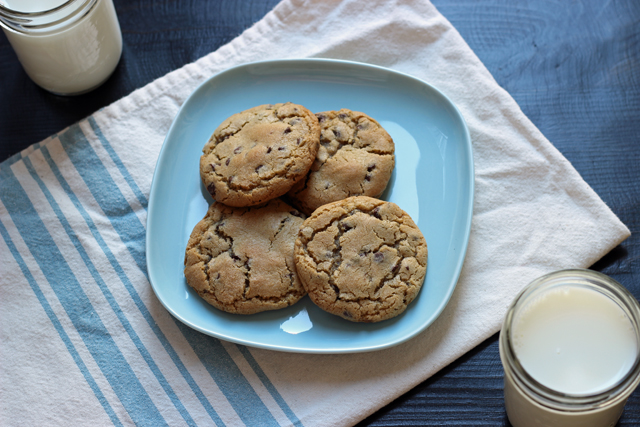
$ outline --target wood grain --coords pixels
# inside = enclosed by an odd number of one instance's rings
[[[553,144],[562,152],[600,196],[631,230],[633,236],[592,267],[616,279],[640,299],[640,142],[640,1],[581,1],[433,0],[434,5],[454,25],[501,86],[511,94],[524,112]],[[404,396],[363,421],[359,426],[508,426],[503,404],[503,376],[496,335]],[[640,426],[640,390],[636,390],[629,400],[618,426]]]

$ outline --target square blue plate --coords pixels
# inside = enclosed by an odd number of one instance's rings
[[[469,133],[460,112],[446,96],[424,81],[384,68],[352,62],[317,59],[301,59],[252,63],[232,68],[212,77],[193,92],[180,109],[167,135],[158,160],[151,188],[148,211],[146,250],[149,277],[156,295],[169,312],[187,325],[206,334],[239,344],[281,351],[319,353],[342,353],[378,350],[404,342],[427,328],[440,314],[452,295],[461,270],[469,238],[473,202],[474,176],[472,149]],[[224,313],[207,304],[187,285],[183,273],[184,252],[192,229],[203,217],[211,200],[199,177],[199,159],[204,145],[217,126],[228,116],[257,105],[289,101],[300,104],[315,112],[345,108],[364,112],[380,122],[394,139],[396,150],[396,168],[382,198],[395,203],[411,215],[425,236],[429,251],[427,274],[420,294],[403,314],[393,319],[373,324],[352,323],[320,310],[306,297],[298,303],[285,309],[246,316]]]

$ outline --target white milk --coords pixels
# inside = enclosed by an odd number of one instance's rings
[[[25,71],[36,84],[53,93],[69,95],[83,93],[93,89],[103,83],[113,72],[120,58],[122,47],[122,39],[119,25],[112,0],[98,0],[86,16],[69,23],[75,19],[44,28],[17,30],[3,22],[3,28]],[[0,4],[18,11],[33,12],[37,10],[48,10],[65,2],[58,0],[0,0]],[[59,12],[51,14],[57,19],[76,9],[87,0],[76,2]]]
[[[536,280],[524,289],[511,306],[505,318],[499,341],[500,354],[505,372],[504,380],[505,406],[508,417],[514,427],[613,427],[621,414],[628,398],[640,381],[640,368],[636,363],[640,350],[640,305],[630,293],[611,278],[593,271],[573,269],[551,273]]]
[[[561,288],[552,288],[522,307],[514,318],[512,326],[512,337],[515,354],[525,371],[542,384],[556,391],[572,394],[595,394],[612,386],[628,373],[634,363],[638,350],[635,331],[630,320],[624,312],[614,301],[597,291],[574,285],[568,285]]]

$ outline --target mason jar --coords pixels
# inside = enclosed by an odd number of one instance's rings
[[[607,276],[591,270],[572,269],[551,273],[536,280],[524,288],[515,299],[507,312],[499,338],[500,357],[504,368],[505,406],[508,418],[514,427],[607,427],[615,425],[622,413],[625,403],[640,381],[640,308],[636,299],[621,285]]]
[[[122,35],[112,0],[0,0],[0,25],[12,46],[23,68],[33,82],[46,90],[59,95],[76,95],[90,91],[102,84],[113,72],[120,59],[122,48]]]

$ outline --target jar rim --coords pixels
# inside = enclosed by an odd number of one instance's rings
[[[582,411],[590,409],[596,409],[625,398],[640,383],[640,306],[634,296],[620,284],[611,278],[603,274],[592,270],[582,269],[566,269],[553,272],[540,277],[523,288],[513,301],[506,314],[499,340],[499,344],[506,360],[504,364],[517,385],[540,404],[557,410],[568,411]],[[550,286],[570,282],[588,287],[606,289],[607,296],[615,301],[623,310],[633,325],[636,336],[638,348],[634,362],[627,373],[618,381],[610,386],[595,393],[580,394],[560,392],[544,385],[531,376],[522,366],[513,347],[511,335],[511,327],[515,312],[526,299],[531,294],[545,285]]]
[[[87,14],[99,0],[66,0],[61,4],[51,9],[40,11],[28,12],[15,10],[0,4],[0,26],[11,31],[27,34],[45,32],[69,25],[77,21]]]
[[[6,14],[17,17],[42,16],[59,11],[69,6],[69,5],[78,0],[66,0],[61,4],[53,8],[40,11],[35,11],[31,12],[25,11],[21,11],[13,9],[0,3],[0,14],[6,13]]]

